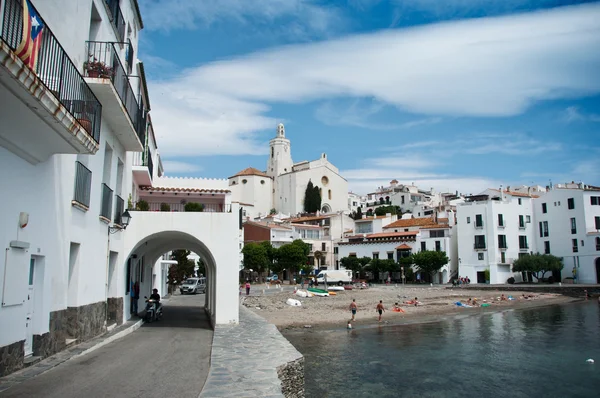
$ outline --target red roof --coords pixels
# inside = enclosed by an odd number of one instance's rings
[[[404,237],[411,236],[415,236],[419,233],[416,231],[407,231],[405,232],[387,232],[370,234],[365,237],[368,239],[385,238]]]
[[[228,193],[232,191],[223,189],[215,189],[193,188],[167,187],[160,187],[144,186],[139,188],[144,191],[170,192],[198,193]]]
[[[412,250],[412,248],[406,244],[405,245],[404,243],[400,245],[395,248],[397,250]]]

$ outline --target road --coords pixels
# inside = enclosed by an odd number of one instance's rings
[[[0,393],[1,397],[88,398],[111,397],[160,397],[197,398],[204,384],[208,374],[213,332],[203,308],[205,295],[187,296],[174,295],[165,305],[163,319],[158,322],[144,325],[139,329],[123,338],[81,357],[68,361],[41,375]]]

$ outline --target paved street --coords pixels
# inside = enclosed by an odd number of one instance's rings
[[[208,374],[213,332],[203,309],[204,295],[179,296],[175,295],[165,304],[163,321],[144,325],[140,329],[125,337],[88,354],[65,363],[41,375],[0,393],[1,397],[89,398],[104,397],[190,397],[197,398],[204,384]]]

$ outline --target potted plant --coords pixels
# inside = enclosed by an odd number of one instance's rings
[[[97,103],[88,101],[77,100],[72,101],[73,113],[80,124],[84,129],[90,133],[92,133],[92,122],[96,113]]]
[[[84,68],[88,77],[95,78],[111,78],[113,75],[113,69],[109,66],[108,66],[103,62],[98,61],[96,57],[90,55],[90,59],[84,63]]]
[[[136,205],[136,210],[141,211],[149,211],[149,205],[147,201],[143,200],[139,200]]]
[[[161,203],[160,207],[160,211],[164,212],[168,212],[171,211],[170,205],[167,203]]]
[[[190,202],[184,206],[185,213],[186,212],[203,212],[204,208],[204,205],[200,203]]]

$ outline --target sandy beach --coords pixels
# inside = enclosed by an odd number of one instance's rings
[[[308,326],[316,328],[333,328],[344,327],[351,318],[349,307],[352,299],[356,299],[358,309],[353,326],[378,324],[378,315],[375,308],[378,302],[382,300],[386,310],[382,318],[382,324],[391,324],[435,321],[448,315],[461,314],[473,314],[517,308],[529,308],[546,305],[567,303],[578,300],[560,294],[527,292],[512,292],[514,300],[500,301],[503,292],[508,298],[509,292],[491,291],[475,291],[458,288],[448,289],[444,287],[405,287],[392,285],[372,287],[366,289],[336,292],[336,296],[303,298],[297,296],[292,292],[282,292],[261,296],[244,297],[241,303],[281,329],[302,328]],[[479,304],[492,304],[484,307],[461,308],[454,303],[458,301],[466,303],[469,298],[476,298]],[[287,298],[295,298],[303,304],[299,307],[286,305]],[[392,308],[396,302],[400,305],[404,312],[393,312]],[[420,304],[416,305],[405,304],[417,297]],[[522,295],[531,297],[526,299]]]

